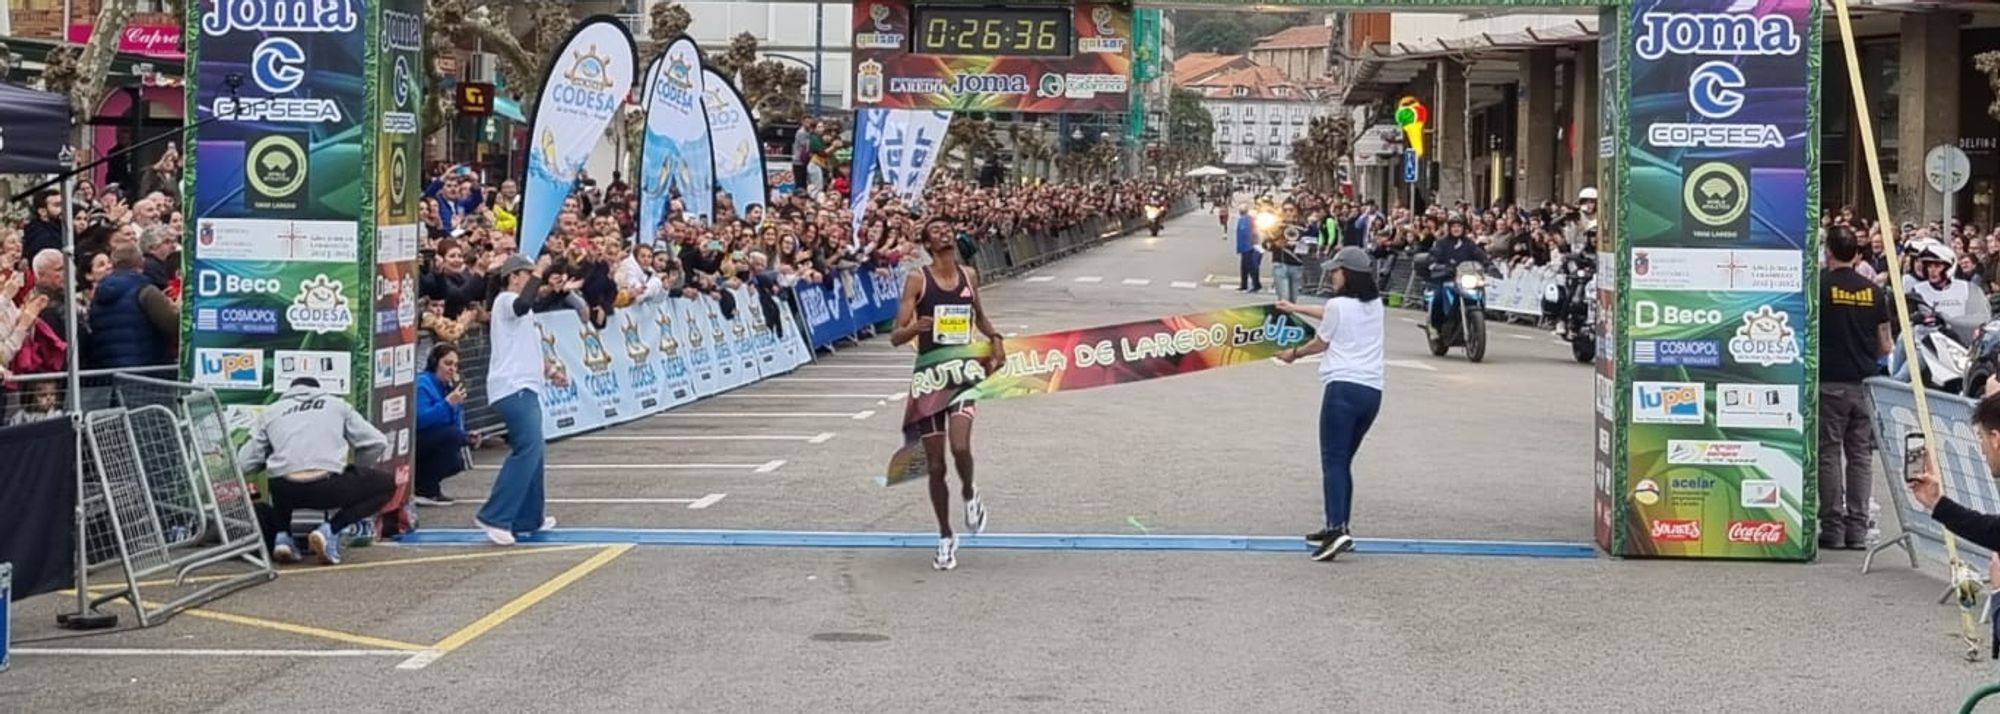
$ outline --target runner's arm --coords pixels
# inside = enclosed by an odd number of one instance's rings
[[[891,335],[892,346],[901,346],[916,338],[923,328],[916,327],[916,304],[921,297],[923,274],[919,271],[907,275],[899,305],[896,326]]]
[[[996,345],[1002,342],[1003,336],[991,323],[981,301],[979,287],[979,276],[977,270],[970,267],[966,268],[967,277],[971,282],[973,290],[972,300],[975,311],[976,326]]]

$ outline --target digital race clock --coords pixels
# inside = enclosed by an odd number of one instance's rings
[[[1073,38],[1073,13],[1068,7],[978,7],[917,5],[912,8],[912,51],[917,54],[948,55],[1066,57],[1072,54]]]

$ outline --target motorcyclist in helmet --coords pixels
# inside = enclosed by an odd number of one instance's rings
[[[1446,231],[1432,246],[1428,271],[1433,288],[1441,287],[1444,283],[1453,279],[1456,267],[1463,262],[1476,261],[1489,271],[1494,265],[1486,252],[1471,236],[1468,223],[1459,214],[1454,214],[1447,220]],[[1443,323],[1443,300],[1432,301],[1430,318],[1433,325]]]
[[[1946,320],[1948,324],[1962,324],[1974,321],[1985,306],[1983,296],[1978,295],[1976,286],[1967,281],[1957,280],[1953,274],[1957,257],[1951,248],[1937,240],[1925,238],[1914,242],[1911,246],[1916,270],[1916,281],[1907,284],[1906,290],[1931,306],[1938,316]]]

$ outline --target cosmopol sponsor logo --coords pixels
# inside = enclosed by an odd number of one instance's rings
[[[1632,363],[1643,365],[1694,366],[1710,367],[1719,366],[1721,361],[1721,346],[1717,340],[1632,340]]]
[[[278,309],[269,307],[224,307],[220,308],[196,308],[195,331],[200,332],[220,332],[224,333],[270,335],[277,334],[279,330]]]

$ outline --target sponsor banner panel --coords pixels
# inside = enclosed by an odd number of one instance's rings
[[[1612,173],[1623,172],[1614,231],[1627,263],[1617,273],[1624,288],[1619,312],[1627,328],[1617,346],[1613,397],[1627,407],[1623,439],[1613,436],[1612,494],[1620,532],[1609,549],[1621,555],[1799,560],[1813,557],[1817,534],[1815,459],[1816,319],[1818,185],[1810,164],[1816,154],[1819,7],[1808,0],[1772,0],[1748,5],[1717,0],[1664,0],[1625,12],[1619,40],[1625,87],[1614,130],[1624,143]],[[1599,469],[1600,502],[1607,476]]]

